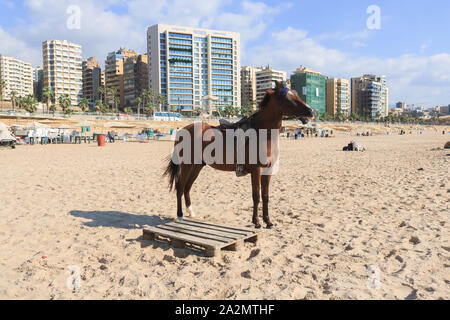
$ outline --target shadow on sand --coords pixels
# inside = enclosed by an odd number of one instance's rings
[[[162,224],[172,219],[163,219],[156,215],[140,215],[117,211],[85,211],[73,210],[69,212],[74,217],[87,219],[91,220],[83,223],[85,226],[92,227],[111,227],[121,229],[141,229],[145,226],[153,226]]]
[[[148,226],[155,226],[174,220],[167,218],[162,218],[156,215],[140,215],[117,211],[85,211],[73,210],[69,212],[73,216],[78,218],[89,219],[90,221],[83,222],[83,225],[94,228],[99,227],[110,227],[120,229],[125,229],[129,230],[136,229],[142,229]],[[204,256],[203,252],[199,251],[194,247],[190,248],[186,248],[186,250],[173,248],[170,244],[170,241],[158,240],[154,241],[150,240],[144,240],[142,236],[137,237],[139,238],[131,239],[124,239],[128,242],[139,242],[142,249],[143,248],[152,247],[152,249],[157,249],[159,248],[166,251],[173,249],[176,257],[184,258],[189,255]]]

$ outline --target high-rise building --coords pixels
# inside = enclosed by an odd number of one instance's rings
[[[258,105],[262,101],[265,95],[267,89],[271,89],[275,87],[275,81],[278,81],[282,82],[286,81],[286,72],[282,71],[274,70],[268,66],[264,68],[260,68],[255,72],[256,84],[256,98]]]
[[[0,55],[0,81],[5,81],[5,86],[0,94],[4,100],[11,100],[11,92],[15,90],[16,97],[30,95],[28,94],[33,94],[33,70],[31,64],[15,58],[13,57],[4,56]]]
[[[140,54],[142,55],[133,56],[126,59],[124,65],[124,87],[125,107],[129,107],[136,111],[137,105],[136,98],[139,97],[144,89],[148,89],[149,85],[148,76],[148,58],[147,54]]]
[[[327,77],[324,76],[319,73],[305,67],[301,66],[290,77],[291,81],[291,85],[292,89],[296,90],[301,99],[303,100],[314,109],[319,116],[326,112],[326,81]]]
[[[123,109],[125,107],[124,86],[124,63],[127,58],[138,55],[133,51],[121,48],[117,51],[111,52],[109,53],[105,62],[105,86],[106,102],[111,105],[114,105],[114,97],[110,90],[114,87],[117,91],[116,97],[120,98],[119,99],[119,104],[116,106]]]
[[[400,109],[404,109],[402,110],[406,109],[406,103],[404,102],[397,102],[396,104],[396,108]]]
[[[82,62],[82,68],[83,90],[83,98],[87,99],[90,104],[94,105],[96,101],[100,99],[100,94],[98,88],[102,85],[101,78],[102,73],[101,68],[99,63],[95,57],[91,57]]]
[[[74,106],[78,105],[82,98],[82,46],[65,40],[49,40],[42,43],[43,51],[43,61],[44,87],[50,87],[53,91],[55,95],[56,102],[60,96],[66,94],[70,97],[72,105]]]
[[[352,99],[351,103],[352,107],[352,113],[354,112],[360,116],[375,119],[379,117],[384,117],[389,114],[388,105],[388,89],[386,86],[386,76],[366,75],[362,76],[364,77],[354,78],[351,79],[351,91]]]
[[[241,66],[241,103],[244,107],[244,105],[250,105],[254,107],[256,106],[257,102],[256,79],[256,72],[261,70],[260,68],[256,68],[251,66]]]
[[[338,78],[332,78],[326,80],[326,105],[327,113],[330,115],[342,114],[346,116],[350,116],[350,85],[348,79]]]
[[[43,95],[42,97],[43,89],[43,68],[44,67],[40,66],[36,68],[33,68],[33,93],[36,98],[39,102],[43,102]]]
[[[147,49],[149,60],[149,75],[150,87],[167,98],[168,104],[178,110],[186,111],[202,107],[206,108],[209,104],[213,107],[230,105],[236,107],[241,106],[240,63],[240,33],[158,24],[148,28],[147,35]]]

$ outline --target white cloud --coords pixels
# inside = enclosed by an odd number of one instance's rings
[[[34,65],[42,64],[42,60],[40,57],[40,50],[28,46],[27,43],[12,36],[0,27],[0,43],[1,45],[0,50],[0,54],[7,56],[12,56],[30,63]]]
[[[373,33],[367,30],[358,32],[337,32],[324,34],[314,37],[310,36],[307,31],[290,27],[277,31],[271,28],[276,19],[281,19],[283,10],[289,10],[289,3],[276,7],[272,7],[260,1],[214,0],[134,0],[128,1],[119,0],[26,0],[24,4],[29,13],[29,18],[8,31],[0,29],[1,53],[14,56],[38,65],[42,64],[41,46],[43,41],[51,39],[68,40],[83,45],[83,57],[96,56],[102,63],[108,53],[123,46],[141,53],[146,52],[146,28],[154,23],[165,23],[237,31],[241,33],[242,53],[242,64],[268,65],[290,72],[302,64],[317,70],[328,76],[348,78],[368,73],[386,74],[390,88],[391,103],[396,100],[431,101],[431,104],[448,104],[450,100],[450,55],[446,54],[427,56],[423,55],[431,42],[425,42],[420,49],[420,54],[399,56],[386,59],[377,58],[375,53],[371,56],[357,56],[352,53],[333,49],[322,44],[327,41],[339,40],[349,43],[348,48],[364,46]],[[68,5],[78,5],[81,10],[81,30],[70,30],[65,26],[68,16],[66,12]],[[119,14],[112,10],[110,6],[120,6]]]
[[[269,64],[275,68],[292,72],[300,65],[304,65],[320,72],[330,77],[339,77],[350,78],[369,73],[387,75],[388,85],[390,89],[390,103],[406,100],[411,103],[425,103],[430,106],[450,103],[450,54],[442,54],[427,56],[409,54],[387,59],[381,59],[374,56],[356,56],[350,53],[327,48],[308,36],[306,31],[289,27],[282,31],[272,33],[270,38],[264,43],[251,49],[252,54],[245,60],[254,65],[265,65]]]

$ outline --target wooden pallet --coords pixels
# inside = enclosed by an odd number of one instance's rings
[[[168,238],[175,248],[185,248],[187,244],[194,245],[203,248],[207,257],[213,257],[217,255],[221,249],[233,251],[237,251],[244,241],[256,243],[260,230],[242,227],[238,227],[214,224],[212,223],[194,220],[185,218],[182,222],[177,220],[171,222],[152,227],[149,227],[143,230],[143,240],[155,240],[158,238]]]

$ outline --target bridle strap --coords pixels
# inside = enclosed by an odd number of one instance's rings
[[[286,87],[280,97],[280,102],[279,100],[280,106],[281,108],[281,103],[283,98],[284,98],[286,94],[289,89]]]

